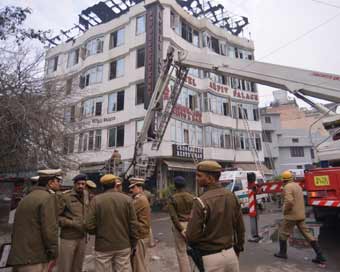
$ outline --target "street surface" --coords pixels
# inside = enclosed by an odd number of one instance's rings
[[[319,238],[321,247],[328,260],[326,268],[320,268],[310,260],[316,256],[311,248],[295,248],[289,245],[288,252],[288,261],[281,260],[274,257],[272,254],[278,250],[278,243],[272,241],[273,236],[277,236],[277,232],[275,232],[275,221],[281,218],[281,212],[272,204],[267,204],[266,211],[261,214],[259,222],[259,228],[264,238],[260,243],[254,243],[246,242],[245,249],[240,258],[240,271],[245,272],[320,272],[340,272],[340,229],[322,227]],[[167,213],[153,213],[152,217],[153,219],[152,223],[154,236],[157,241],[156,247],[150,249],[150,258],[151,272],[155,271],[159,272],[178,271],[177,261],[176,257],[171,229],[170,219]],[[90,247],[86,257],[84,269],[88,272],[94,272],[93,258]],[[249,219],[247,215],[243,215],[247,229],[246,237],[249,237]]]
[[[278,235],[275,231],[275,222],[281,218],[281,214],[274,203],[267,203],[265,212],[260,215],[259,225],[260,233],[265,238],[259,243],[254,243],[246,242],[245,249],[240,258],[240,272],[303,272],[340,272],[340,228],[321,227],[319,239],[321,247],[328,260],[326,268],[320,268],[310,261],[314,257],[314,253],[311,248],[295,248],[289,245],[288,252],[288,260],[279,260],[272,255],[278,250],[278,243],[271,240]],[[177,261],[175,253],[170,220],[168,213],[152,213],[152,223],[154,236],[157,241],[156,247],[150,249],[150,258],[151,272],[173,272],[178,271]],[[90,240],[88,244],[87,252],[84,264],[84,271],[91,272],[95,272],[94,266],[93,247],[94,236]],[[10,241],[10,227],[3,223],[0,232],[0,244]],[[246,237],[249,237],[249,219],[247,215],[243,215],[247,229]],[[12,269],[0,269],[0,272],[10,272]],[[1,217],[0,220],[5,219],[7,217]]]

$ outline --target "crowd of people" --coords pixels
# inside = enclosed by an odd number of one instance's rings
[[[17,208],[13,226],[12,245],[7,265],[13,266],[16,272],[48,272],[55,263],[58,272],[82,272],[87,240],[90,234],[94,236],[95,271],[128,272],[150,272],[148,248],[152,240],[150,203],[144,189],[144,180],[133,176],[129,180],[129,195],[122,191],[122,179],[112,174],[103,175],[100,180],[104,192],[94,195],[96,184],[88,179],[86,175],[80,174],[73,178],[73,189],[59,192],[62,179],[61,170],[41,170],[36,185],[20,202]],[[219,180],[222,169],[221,165],[214,161],[203,161],[197,164],[196,175],[197,185],[203,189],[204,193],[197,197],[186,191],[186,180],[180,176],[174,177],[175,192],[168,198],[168,209],[171,220],[179,268],[179,272],[200,271],[224,271],[239,272],[239,254],[244,250],[245,230],[240,204],[236,196],[220,184]],[[280,251],[274,256],[287,259],[287,238],[296,224],[310,242],[317,255],[314,261],[320,263],[325,261],[315,238],[309,234],[304,224],[303,190],[292,182],[292,177],[286,173],[283,177],[285,183],[283,192],[284,202],[283,206],[284,220],[280,230]]]

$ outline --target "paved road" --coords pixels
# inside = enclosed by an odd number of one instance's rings
[[[245,252],[241,255],[240,262],[240,270],[243,272],[313,272],[321,271],[334,272],[340,272],[340,230],[323,227],[319,235],[320,243],[328,260],[327,268],[320,268],[311,262],[311,259],[315,257],[312,248],[304,248],[300,249],[289,247],[288,251],[289,259],[286,261],[282,261],[272,256],[278,249],[278,244],[270,239],[270,235],[274,232],[275,228],[271,226],[277,220],[281,218],[281,213],[274,209],[274,211],[268,212],[260,216],[259,227],[264,236],[264,240],[260,243],[251,243],[247,242],[245,246]],[[151,271],[178,271],[176,260],[173,248],[173,241],[170,228],[170,220],[166,214],[158,214],[153,215],[153,227],[156,239],[160,241],[153,253],[162,259],[152,262],[153,268]],[[249,234],[249,220],[247,214],[244,217],[247,229],[247,237]]]

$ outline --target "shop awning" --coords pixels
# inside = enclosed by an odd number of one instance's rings
[[[245,171],[257,171],[256,166],[255,164],[247,163],[236,163],[235,162],[234,167],[240,168]],[[264,165],[262,165],[263,174],[266,175],[272,175],[273,173],[273,171],[269,169]]]
[[[183,161],[176,161],[164,160],[164,163],[168,166],[168,170],[173,171],[187,171],[191,172],[195,171],[196,167],[194,163],[193,162]]]

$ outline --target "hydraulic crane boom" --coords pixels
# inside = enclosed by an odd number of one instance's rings
[[[239,59],[218,55],[203,48],[201,53],[182,51],[169,47],[160,76],[156,84],[146,115],[141,133],[136,142],[134,158],[127,172],[134,166],[143,152],[143,145],[147,139],[147,134],[154,119],[157,112],[159,123],[155,127],[155,137],[152,144],[152,150],[158,150],[175,106],[189,68],[193,68],[242,79],[288,91],[302,99],[325,114],[333,115],[339,124],[340,117],[322,105],[315,103],[304,96],[304,95],[340,103],[340,75],[337,75],[302,69],[272,64],[250,60]],[[158,106],[171,77],[175,77],[175,83],[168,101],[163,110]]]

